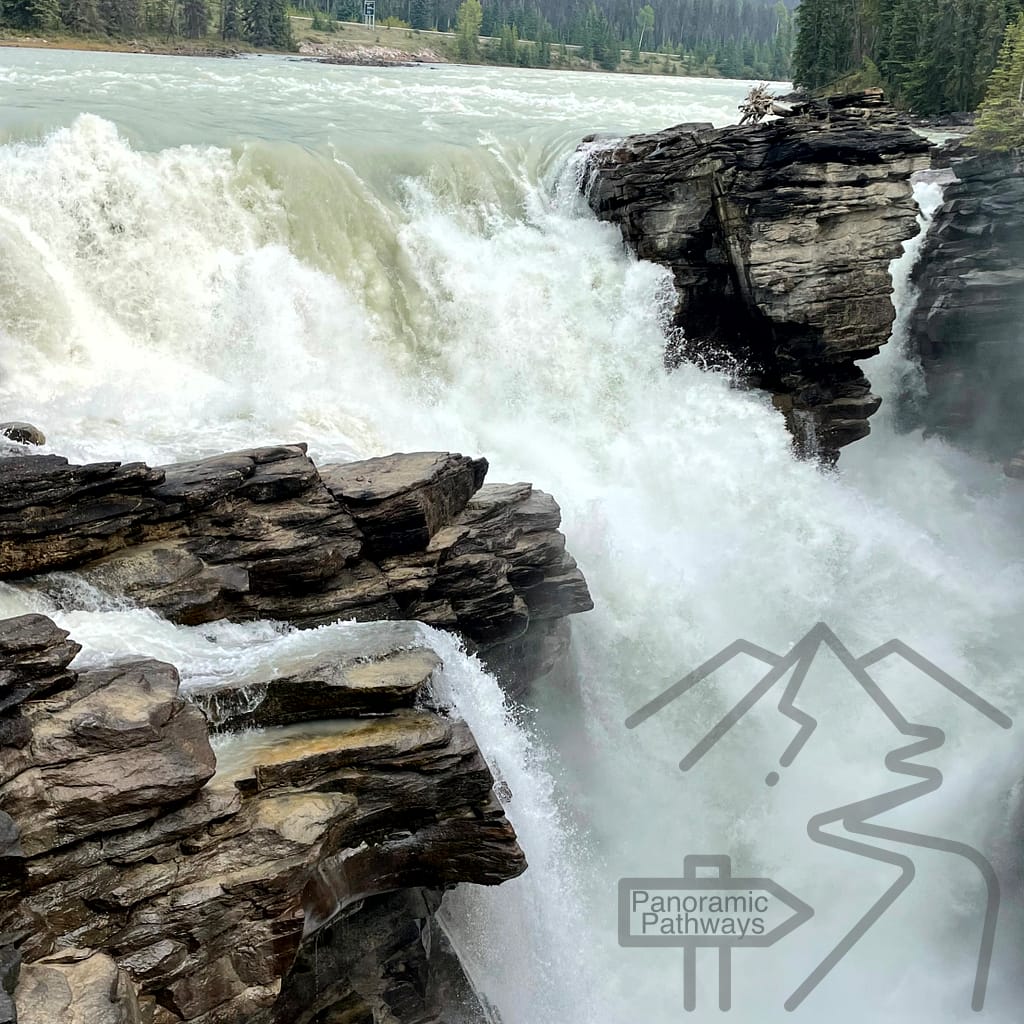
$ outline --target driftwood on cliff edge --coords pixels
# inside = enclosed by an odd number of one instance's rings
[[[738,108],[742,114],[740,124],[759,123],[772,113],[775,105],[775,98],[769,91],[768,83],[762,82],[761,84],[752,88],[743,102]]]

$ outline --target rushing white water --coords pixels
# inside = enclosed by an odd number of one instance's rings
[[[733,390],[725,376],[685,367],[667,376],[661,362],[667,275],[628,258],[614,229],[596,223],[573,193],[571,150],[586,132],[652,129],[686,119],[732,120],[745,85],[461,69],[350,70],[274,60],[238,63],[17,53],[0,66],[0,311],[0,412],[41,425],[55,450],[76,458],[139,457],[156,462],[258,442],[309,440],[315,457],[443,447],[488,456],[493,480],[529,479],[559,497],[570,546],[588,577],[597,608],[574,623],[573,659],[581,693],[543,692],[537,722],[560,761],[537,762],[537,743],[509,724],[491,683],[463,661],[451,661],[451,694],[516,794],[509,808],[535,870],[506,889],[464,898],[449,925],[505,1024],[672,1022],[682,1013],[682,951],[618,948],[614,904],[618,877],[679,875],[685,854],[730,854],[736,872],[774,878],[816,908],[815,919],[770,949],[735,952],[732,1013],[742,1021],[949,1023],[968,1019],[983,896],[977,871],[954,857],[915,851],[915,884],[794,1014],[782,1003],[893,880],[893,870],[810,842],[805,829],[810,814],[895,787],[882,759],[895,745],[885,719],[828,657],[813,667],[800,702],[823,726],[776,787],[764,786],[795,726],[760,704],[690,773],[677,762],[755,678],[738,662],[633,731],[625,717],[739,636],[781,653],[823,619],[857,655],[898,636],[1012,716],[1020,715],[1021,491],[995,468],[917,434],[899,434],[890,409],[915,367],[897,344],[869,363],[868,373],[888,402],[870,438],[844,454],[838,474],[794,461],[782,422],[761,397]],[[1015,785],[1022,772],[1015,730],[1003,731],[915,673],[886,663],[874,674],[909,719],[944,727],[948,744],[925,759],[945,772],[943,789],[887,816],[886,822],[974,843],[1000,868],[1005,896],[984,1018],[1009,1024],[1020,1016]],[[98,609],[61,613],[77,633],[172,659],[196,640],[144,613]],[[198,646],[215,676],[252,637],[278,644],[271,627],[214,626]],[[716,1014],[715,969],[700,959],[698,1008]],[[897,294],[905,298],[907,262],[896,268]]]

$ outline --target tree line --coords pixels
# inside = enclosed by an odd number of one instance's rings
[[[884,86],[893,100],[919,113],[932,114],[974,110],[983,99],[1007,29],[1024,9],[1024,0],[803,0],[797,14],[798,29],[793,60],[793,77],[799,85],[815,90],[828,87],[850,75],[860,84]]]
[[[797,0],[481,0],[480,34],[497,40],[514,33],[516,39],[535,42],[539,52],[566,44],[582,47],[584,57],[610,69],[618,65],[622,49],[677,55],[731,77],[760,77],[781,80],[790,78],[795,29],[791,12]],[[459,12],[464,0],[377,0],[378,18],[397,18],[417,29],[458,32]],[[334,5],[335,16],[347,21],[356,16],[361,0],[303,0],[311,4]]]
[[[979,110],[976,128],[969,141],[974,147],[1001,152],[1024,149],[1024,13],[1020,13],[1008,26],[995,68],[990,78],[986,97]]]
[[[668,57],[683,59],[685,69],[734,77],[789,79],[795,31],[792,9],[798,0],[376,0],[377,22],[455,33],[457,57],[467,61],[482,59],[533,66],[566,65],[565,46],[578,47],[579,56],[609,70],[619,67],[624,50],[639,64],[641,53],[665,54],[665,69],[677,70]],[[289,0],[0,0],[0,25],[28,31],[131,37],[137,35],[201,38],[214,33],[227,41],[243,40],[259,47],[291,48]],[[314,15],[314,26],[363,19],[363,0],[291,0],[302,13]],[[481,48],[474,35],[497,41]]]
[[[166,0],[0,0],[0,25],[30,31],[45,32],[64,31],[75,34],[126,37],[143,34],[168,38],[178,36],[190,39],[203,38],[214,32],[226,41],[243,40],[262,48],[291,48],[292,40],[286,0]]]

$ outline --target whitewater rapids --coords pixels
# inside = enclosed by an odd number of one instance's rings
[[[737,873],[774,878],[815,908],[814,920],[771,949],[735,952],[732,1016],[741,1022],[952,1024],[979,1018],[1005,1024],[1020,1020],[1019,740],[907,670],[880,669],[877,679],[914,720],[942,726],[949,742],[932,756],[946,778],[942,790],[890,816],[901,826],[951,837],[981,848],[1000,872],[1004,901],[985,1011],[970,1011],[983,891],[970,866],[935,853],[917,852],[915,884],[794,1014],[782,1003],[891,881],[891,870],[809,842],[809,815],[892,787],[882,759],[893,746],[882,717],[825,656],[811,671],[804,700],[823,728],[776,787],[765,786],[793,727],[760,705],[691,773],[677,762],[752,680],[739,664],[634,731],[624,719],[677,679],[740,636],[782,655],[820,620],[858,655],[897,636],[1015,719],[1021,717],[1022,491],[995,467],[897,427],[896,396],[921,386],[900,335],[865,369],[887,405],[833,474],[794,460],[782,421],[762,396],[735,390],[726,375],[686,367],[666,375],[661,358],[671,285],[665,272],[625,254],[615,228],[596,223],[576,194],[574,146],[587,133],[647,130],[690,119],[729,123],[749,84],[462,68],[358,69],[274,59],[235,62],[5,50],[0,70],[0,417],[33,421],[68,458],[168,461],[258,444],[306,440],[317,460],[437,448],[487,456],[492,480],[530,480],[560,500],[568,543],[589,581],[597,608],[574,621],[572,680],[542,692],[533,729],[521,728],[490,678],[439,634],[449,695],[514,793],[508,809],[534,870],[499,890],[461,893],[446,920],[478,986],[506,1024],[670,1024],[683,1015],[682,951],[618,948],[614,903],[619,876],[679,875],[686,854],[729,854]],[[24,588],[2,588],[0,612],[46,606],[94,658],[106,653],[150,654],[177,663],[190,684],[286,657],[291,645],[329,643],[331,629],[300,636],[263,624],[182,629],[82,590],[70,580],[57,608]],[[699,961],[699,1017],[717,1014],[714,964]],[[893,271],[898,302],[905,309],[913,247]]]

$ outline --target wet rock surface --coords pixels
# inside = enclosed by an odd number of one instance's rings
[[[961,147],[947,150],[954,180],[945,186],[943,203],[934,218],[913,278],[920,292],[910,320],[910,336],[925,373],[927,396],[919,405],[921,423],[927,430],[1006,462],[1008,476],[1024,477],[1024,464],[1019,453],[1024,442],[1024,351],[1021,328],[1024,306],[1024,159],[1016,153],[975,155]]]
[[[620,226],[625,242],[641,257],[671,269],[678,299],[673,322],[680,333],[665,356],[670,367],[685,358],[726,365],[738,360],[743,381],[771,392],[800,446],[831,461],[842,447],[869,433],[868,419],[881,404],[855,361],[871,356],[888,340],[894,318],[888,265],[917,228],[910,175],[928,165],[929,142],[903,125],[876,92],[799,105],[796,115],[757,125],[717,129],[708,124],[683,124],[656,134],[633,136],[617,142],[588,142],[585,186],[588,202],[599,218]]]
[[[31,424],[23,422],[5,422],[0,424],[0,436],[16,444],[23,445],[40,446],[46,444],[46,438],[42,431]]]
[[[560,511],[552,497],[525,484],[483,484],[487,461],[448,453],[399,454],[358,463],[315,466],[302,445],[265,447],[166,467],[111,463],[76,466],[53,454],[0,459],[0,579],[14,579],[73,569],[94,586],[153,608],[176,623],[196,624],[217,620],[275,619],[312,627],[338,620],[415,619],[462,634],[472,649],[501,662],[503,649],[547,634],[535,626],[593,607],[586,584],[559,531]],[[546,642],[528,651],[536,675],[547,671],[557,648]]]
[[[145,658],[76,669],[80,646],[43,614],[0,621],[0,1021],[58,1024],[284,1024],[387,1021],[393,1024],[479,1024],[482,1010],[433,917],[446,889],[460,883],[497,884],[526,870],[525,858],[494,791],[491,774],[467,726],[436,706],[428,691],[442,663],[413,619],[460,633],[469,649],[490,658],[516,693],[550,669],[568,649],[568,615],[592,607],[586,583],[565,546],[557,503],[528,484],[484,484],[487,462],[451,453],[416,453],[317,468],[301,445],[278,445],[161,467],[111,462],[77,466],[56,455],[24,453],[0,459],[0,578],[49,594],[65,608],[100,592],[147,606],[182,625],[272,618],[307,628],[347,618],[369,623],[337,630],[337,642],[250,676],[183,696],[175,667]]]
[[[29,615],[0,623],[0,751],[3,858],[0,862],[0,979],[23,1024],[303,1024],[314,1021],[388,1021],[406,1024],[479,1019],[479,1006],[456,1019],[448,1015],[445,992],[471,992],[449,950],[424,940],[445,889],[462,881],[493,885],[520,874],[527,865],[493,789],[493,779],[466,724],[424,704],[421,691],[440,662],[406,622],[376,626],[365,662],[333,657],[300,675],[303,693],[351,689],[359,700],[319,699],[316,722],[274,727],[219,743],[217,765],[204,714],[181,694],[175,668],[149,659],[78,672],[70,666],[79,646],[45,616]],[[296,710],[287,697],[270,699],[260,725],[289,720]]]

